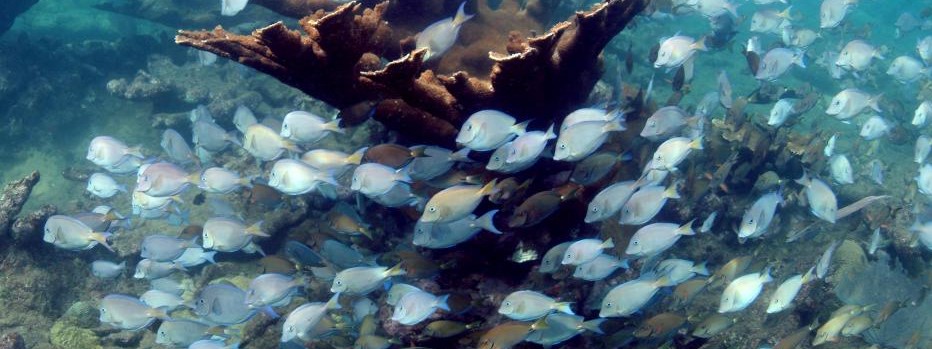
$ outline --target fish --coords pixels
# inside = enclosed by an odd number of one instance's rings
[[[709,214],[703,222],[699,230],[700,233],[705,233],[710,231],[713,227],[718,214],[718,211],[714,211],[710,214]]]
[[[778,127],[782,125],[788,118],[794,115],[794,107],[797,100],[788,98],[784,98],[777,101],[771,110],[769,116],[767,123],[768,125]]]
[[[620,110],[608,110],[600,108],[582,108],[574,111],[567,115],[562,122],[559,131],[562,132],[566,131],[570,127],[581,122],[592,121],[601,121],[606,122],[615,120],[619,120],[623,121],[625,117],[624,112]]]
[[[167,277],[176,271],[188,271],[183,265],[172,261],[166,262],[160,262],[147,259],[142,259],[137,263],[133,277],[137,279],[146,279],[150,280]]]
[[[717,79],[718,93],[719,100],[722,106],[727,109],[731,109],[733,104],[732,90],[732,86],[724,69],[719,74]]]
[[[675,307],[681,307],[686,305],[700,292],[705,289],[708,283],[708,279],[700,278],[691,279],[677,285],[673,292],[674,304]]]
[[[469,158],[470,148],[463,148],[455,152],[444,148],[433,146],[422,146],[420,150],[415,150],[415,152],[423,154],[423,156],[415,157],[410,162],[405,168],[408,175],[412,180],[423,181],[430,180],[438,177],[446,173],[458,163],[470,163],[474,161]]]
[[[802,177],[795,181],[805,187],[806,199],[810,207],[810,211],[817,217],[830,223],[834,224],[837,218],[838,209],[836,196],[830,187],[824,182],[817,178],[812,178],[805,172]]]
[[[438,309],[441,309],[449,312],[450,308],[447,304],[448,295],[437,296],[421,290],[414,290],[401,297],[395,305],[390,319],[403,325],[412,326],[424,321]]]
[[[197,341],[209,339],[214,335],[215,327],[196,321],[184,319],[167,320],[162,322],[156,332],[156,337],[155,342],[164,346],[173,347],[182,347],[186,348]]]
[[[238,105],[234,112],[233,123],[234,125],[240,133],[245,134],[248,127],[259,122],[250,108],[244,105]]]
[[[221,0],[221,15],[226,16],[234,16],[244,9],[247,4],[249,0]]]
[[[578,161],[587,157],[596,151],[606,140],[610,132],[618,132],[626,129],[620,120],[617,119],[609,121],[589,121],[577,123],[559,134],[557,138],[556,147],[553,158],[556,161]]]
[[[634,336],[638,338],[666,338],[674,331],[678,329],[684,325],[686,321],[686,317],[673,313],[668,312],[658,314],[648,319],[639,325],[637,329],[633,332]]]
[[[571,245],[569,245],[563,255],[561,262],[562,265],[580,265],[592,261],[605,250],[614,248],[614,244],[612,238],[604,240],[594,239],[583,239],[574,241]]]
[[[792,25],[790,13],[793,6],[788,6],[785,10],[779,11],[772,9],[762,9],[755,12],[751,17],[750,30],[752,32],[768,34],[780,34],[782,30]]]
[[[659,213],[666,203],[668,199],[679,199],[680,195],[677,190],[678,183],[673,183],[665,188],[661,186],[653,185],[642,187],[632,194],[626,201],[620,211],[619,223],[625,225],[638,225],[643,224],[651,220]]]
[[[883,163],[878,159],[872,159],[868,164],[868,169],[870,178],[878,185],[884,185],[884,177],[885,167]]]
[[[745,212],[738,230],[738,238],[755,238],[760,236],[765,233],[773,219],[778,205],[783,205],[784,202],[781,191],[777,190],[763,195],[755,201],[749,209]]]
[[[769,273],[769,268],[759,273],[753,273],[744,275],[733,280],[725,289],[722,295],[718,312],[721,313],[735,312],[743,310],[752,304],[760,293],[764,284],[773,280]]]
[[[408,175],[404,169],[396,170],[391,167],[376,163],[364,163],[355,168],[352,178],[352,183],[350,189],[357,191],[367,196],[376,196],[387,193],[397,182],[411,183],[412,179]]]
[[[511,228],[534,226],[543,221],[560,208],[560,204],[570,195],[563,195],[559,192],[551,190],[536,193],[524,201],[516,208],[509,219],[508,226]]]
[[[722,281],[722,284],[726,285],[732,282],[735,277],[744,272],[753,260],[753,256],[740,256],[732,259],[715,272],[712,277],[708,278],[708,283],[711,284],[715,282]]]
[[[613,171],[618,163],[627,159],[630,156],[626,154],[619,154],[608,152],[602,152],[588,156],[577,164],[574,168],[570,176],[570,180],[575,183],[585,186],[591,185],[600,181]]]
[[[163,131],[160,145],[162,148],[172,161],[185,165],[193,163],[198,163],[199,161],[191,148],[185,140],[176,130],[170,128]]]
[[[624,207],[625,203],[631,198],[637,188],[634,181],[622,181],[611,185],[601,190],[589,203],[584,220],[585,223],[593,223],[605,220],[612,216]]]
[[[866,330],[874,325],[874,321],[868,316],[862,314],[852,318],[846,323],[842,329],[841,334],[846,337],[855,336],[859,335]]]
[[[190,240],[186,240],[168,236],[156,234],[147,236],[143,239],[140,245],[140,256],[154,261],[161,262],[171,261],[181,256],[188,248],[197,246],[197,236]]]
[[[841,243],[841,240],[837,240],[828,246],[828,247],[823,253],[816,265],[815,270],[815,276],[820,279],[824,279],[827,275],[833,255],[835,251]]]
[[[851,307],[849,309],[838,314],[833,314],[833,317],[820,327],[818,329],[812,343],[813,346],[817,346],[827,342],[835,342],[839,340],[838,336],[843,329],[845,324],[851,319],[859,315],[864,311],[871,307],[869,304],[868,306],[862,307],[857,306]]]
[[[834,150],[837,138],[837,134],[833,134],[829,139],[823,149],[823,154],[827,157],[832,157]]]
[[[173,311],[182,306],[187,305],[184,299],[180,296],[173,293],[155,289],[151,289],[143,293],[139,298],[140,301],[153,308],[160,308],[167,312]]]
[[[573,241],[567,241],[554,246],[549,249],[548,250],[541,259],[541,262],[537,272],[548,274],[554,272],[563,265],[562,261],[568,248],[575,242]]]
[[[692,139],[685,137],[677,137],[669,138],[660,145],[654,153],[651,164],[651,170],[657,170],[676,171],[679,164],[694,150],[703,150],[703,144],[702,146],[703,136]]]
[[[860,131],[859,135],[869,141],[877,139],[889,133],[893,127],[882,117],[878,115],[873,115],[863,125]]]
[[[867,251],[869,255],[874,255],[878,248],[880,248],[883,242],[883,238],[879,227],[874,229],[871,239],[869,243]]]
[[[368,265],[374,265],[373,261],[368,259],[357,250],[335,240],[329,239],[324,242],[320,248],[320,256],[323,257],[321,263],[326,264],[324,261],[331,263],[341,269],[345,269],[353,267]]]
[[[228,194],[242,187],[251,187],[251,178],[242,177],[236,172],[220,167],[210,167],[201,172],[197,185],[201,189],[209,193],[213,193]]]
[[[482,110],[470,115],[463,124],[456,138],[456,143],[476,151],[489,151],[494,150],[511,141],[516,137],[526,132],[527,122],[517,123],[516,125],[514,117],[496,110]]]
[[[773,81],[781,76],[794,64],[802,68],[806,68],[805,59],[805,52],[801,50],[777,47],[770,50],[762,57],[754,77],[759,80]]]
[[[598,281],[604,279],[614,273],[617,269],[621,268],[630,269],[630,267],[627,260],[619,260],[618,258],[603,253],[599,255],[591,261],[577,265],[573,273],[573,277],[584,280],[591,281]]]
[[[917,59],[910,56],[897,56],[891,63],[886,73],[902,84],[906,84],[914,82],[924,77],[929,77],[931,71],[925,65],[925,63]]]
[[[111,251],[114,251],[108,242],[108,238],[112,235],[110,233],[93,231],[78,219],[72,217],[61,215],[52,215],[46,221],[43,230],[43,240],[56,246],[63,249],[76,251],[89,249],[99,244]]]
[[[351,154],[334,150],[320,149],[315,149],[307,151],[301,156],[301,160],[312,167],[321,171],[330,173],[337,177],[350,167],[354,165],[359,165],[365,152],[369,148],[362,148]]]
[[[466,217],[477,207],[484,197],[489,195],[496,184],[496,179],[483,185],[457,185],[440,191],[432,196],[426,204],[424,211],[419,220],[420,222],[435,223],[445,223],[455,221]]]
[[[93,173],[88,179],[86,190],[97,197],[104,198],[110,198],[119,193],[126,193],[127,191],[126,187],[116,182],[113,178],[106,174],[102,173]]]
[[[280,136],[300,144],[308,144],[317,143],[326,136],[331,133],[345,134],[345,132],[339,125],[341,120],[339,118],[329,121],[327,121],[321,117],[309,112],[303,111],[293,111],[286,114],[283,119],[280,133]]]
[[[592,332],[596,334],[604,334],[600,327],[607,319],[595,319],[587,321],[581,316],[572,315],[561,313],[553,313],[545,317],[546,327],[532,333],[525,339],[525,341],[542,345],[546,347],[557,345],[574,337],[586,331]]]
[[[492,210],[487,212],[478,218],[472,214],[460,220],[448,223],[433,223],[417,222],[414,229],[414,235],[412,243],[417,246],[434,249],[450,248],[471,238],[481,231],[486,230],[496,234],[503,234],[494,225],[494,217],[498,212],[498,210]]]
[[[199,291],[193,301],[193,312],[204,320],[221,325],[233,325],[245,322],[255,315],[256,311],[250,308],[245,304],[246,292],[231,284],[225,283],[218,283],[208,285]]]
[[[932,35],[926,36],[921,39],[917,40],[916,50],[922,60],[927,64],[932,64]]]
[[[627,247],[625,253],[637,257],[650,257],[659,254],[673,246],[682,236],[690,236],[695,234],[691,227],[693,220],[682,225],[678,225],[674,223],[653,223],[640,228],[631,238]]]
[[[420,289],[414,286],[408,284],[402,283],[394,283],[389,289],[385,300],[386,304],[393,306],[406,294],[415,291],[419,291]]]
[[[497,312],[513,320],[524,321],[535,320],[543,317],[552,312],[561,312],[571,315],[575,315],[570,307],[573,302],[558,302],[554,299],[538,292],[527,290],[511,292],[502,302]]]
[[[653,64],[655,68],[659,68],[663,67],[669,69],[678,68],[692,58],[697,51],[707,51],[704,38],[697,40],[691,37],[677,34],[671,37],[661,40],[661,42],[657,57]]]
[[[239,343],[234,343],[228,346],[225,341],[209,339],[202,339],[204,340],[199,340],[191,344],[187,349],[239,349]],[[231,0],[234,1],[248,1],[246,0]]]
[[[507,156],[511,151],[513,144],[512,142],[507,142],[494,151],[490,158],[488,163],[485,168],[488,170],[507,174],[520,172],[532,166],[536,161],[536,159],[525,163],[506,163]]]
[[[99,166],[104,167],[116,167],[133,157],[141,159],[144,158],[140,148],[136,147],[130,147],[118,139],[108,136],[98,136],[93,138],[89,144],[86,156],[86,159]]]
[[[98,278],[105,279],[111,279],[119,277],[124,271],[126,266],[126,262],[122,262],[118,264],[112,262],[100,260],[94,260],[91,264],[92,275]]]
[[[250,154],[258,160],[263,161],[271,161],[280,157],[287,151],[297,153],[301,150],[291,141],[282,137],[280,133],[261,123],[259,123],[248,126],[244,135],[243,148]]]
[[[659,278],[641,277],[641,278],[628,281],[612,288],[604,297],[601,303],[599,317],[603,318],[610,317],[626,317],[636,312],[649,302],[661,287],[669,286],[669,279],[663,277]]]
[[[219,152],[225,150],[231,144],[239,145],[240,141],[224,129],[211,120],[201,120],[193,121],[192,132],[192,142],[196,148],[200,148],[209,152]]]
[[[244,305],[252,309],[262,309],[268,307],[287,306],[291,301],[292,296],[298,292],[307,282],[307,280],[286,275],[274,273],[266,273],[258,276],[251,281],[245,293]],[[274,314],[274,311],[266,310],[267,313]]]
[[[724,331],[738,321],[738,318],[725,315],[719,313],[715,313],[708,316],[696,326],[692,333],[693,336],[701,338],[710,338]]]
[[[367,267],[354,267],[339,271],[333,281],[330,290],[333,293],[342,293],[350,295],[365,295],[373,291],[381,285],[387,279],[393,276],[404,275],[407,273],[400,264],[390,268],[381,266]]]
[[[835,28],[841,23],[852,6],[858,2],[858,0],[822,0],[820,7],[820,28],[825,29]]]
[[[803,285],[809,281],[811,271],[805,275],[798,274],[788,278],[775,290],[771,296],[766,313],[770,314],[780,312],[790,307],[793,301]]]
[[[696,116],[705,117],[711,116],[718,106],[722,104],[719,97],[719,92],[715,91],[708,91],[703,97],[697,105],[695,112],[694,112]]]
[[[330,173],[324,172],[316,169],[299,160],[287,159],[276,160],[269,174],[268,186],[269,186],[282,193],[288,195],[300,195],[317,191],[327,196],[331,190],[324,185],[328,185],[332,188],[339,187],[339,183],[334,179]]]
[[[829,159],[830,166],[830,170],[832,177],[837,184],[850,184],[854,183],[853,170],[848,158],[843,154],[838,154]]]
[[[335,293],[327,302],[323,303],[319,302],[305,303],[291,311],[286,317],[282,326],[282,334],[280,340],[281,344],[297,339],[305,341],[310,340],[308,336],[313,328],[324,319],[327,311],[340,309],[342,308],[339,302],[340,293]]]
[[[790,36],[790,41],[787,45],[803,49],[805,49],[812,45],[817,39],[823,37],[815,31],[809,29],[803,28],[793,30],[789,28],[784,28],[784,32],[792,30],[792,36]]]
[[[233,252],[245,249],[252,244],[252,237],[269,237],[271,236],[261,230],[261,221],[249,226],[245,225],[241,220],[235,218],[219,217],[208,218],[203,225],[202,240],[202,245],[204,249],[209,249],[222,252]]]
[[[834,64],[847,70],[859,72],[867,69],[874,58],[879,59],[884,59],[883,55],[871,45],[862,40],[852,40],[846,44],[840,52]]]
[[[423,330],[424,335],[434,338],[448,338],[456,336],[464,332],[478,327],[481,323],[472,323],[468,324],[457,321],[445,320],[439,320],[431,322]]]
[[[425,56],[425,61],[433,60],[437,59],[453,46],[458,36],[458,33],[463,24],[475,16],[473,15],[466,15],[464,8],[467,1],[463,1],[460,5],[454,17],[445,18],[433,23],[419,33],[415,37],[415,45],[416,49],[427,49]]]
[[[512,141],[511,152],[509,152],[505,160],[506,163],[524,163],[536,160],[544,150],[548,141],[557,137],[553,130],[553,124],[545,132],[535,131],[527,132],[517,137]]]
[[[922,127],[926,122],[927,118],[932,114],[932,101],[923,101],[917,108],[914,113],[914,116],[911,122],[911,124],[918,127]]]
[[[733,4],[726,0],[697,0],[695,3],[695,9],[708,18],[712,18],[724,15],[729,14],[733,17],[737,17],[736,13],[738,5]]]
[[[932,164],[923,164],[923,166],[919,168],[918,174],[915,178],[919,192],[926,195],[932,195]]]
[[[192,176],[183,169],[174,164],[166,162],[156,162],[147,166],[139,173],[134,191],[138,191],[150,196],[157,197],[163,197],[176,195],[181,193],[191,184],[197,181],[197,176]]]
[[[162,310],[149,307],[136,298],[130,296],[118,294],[109,294],[102,298],[98,309],[100,314],[99,319],[101,323],[106,324],[119,329],[136,331],[147,327],[157,319],[169,319],[168,315]]]
[[[477,349],[509,349],[522,342],[532,333],[536,331],[547,327],[545,320],[541,319],[534,323],[511,321],[499,324],[484,333],[480,338],[478,342]]]
[[[697,275],[709,276],[709,273],[705,262],[699,263],[698,264],[688,260],[678,259],[666,259],[657,264],[655,269],[658,274],[666,276],[668,278],[671,285],[677,285],[690,279]]]
[[[679,107],[675,106],[667,106],[661,108],[656,111],[647,119],[639,136],[653,140],[664,140],[674,135],[687,126],[690,119],[686,111]]]

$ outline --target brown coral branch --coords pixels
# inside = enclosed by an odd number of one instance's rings
[[[35,171],[21,179],[8,183],[0,195],[0,235],[6,235],[8,230],[30,195],[33,187],[39,182],[40,176],[38,171]]]
[[[577,13],[571,21],[559,23],[543,35],[526,40],[516,31],[509,32],[508,38],[497,44],[511,54],[488,53],[485,59],[493,63],[487,77],[477,77],[465,72],[442,75],[424,67],[424,51],[415,51],[380,68],[379,57],[385,57],[397,47],[397,41],[390,39],[392,31],[383,19],[389,4],[384,3],[363,11],[358,3],[346,4],[329,13],[318,12],[301,20],[304,35],[277,23],[244,36],[230,34],[219,28],[209,32],[180,31],[176,43],[212,52],[262,71],[312,96],[341,109],[369,100],[387,99],[376,108],[374,117],[407,135],[423,140],[452,135],[468,114],[483,109],[500,109],[522,119],[540,119],[556,121],[584,102],[602,73],[600,54],[605,46],[646,6],[646,0],[607,0],[586,12]],[[494,12],[480,5],[480,17],[477,22],[489,27]],[[444,56],[445,62],[451,55],[466,57],[469,53],[454,48]],[[531,7],[523,11],[537,17],[545,14],[539,8]]]

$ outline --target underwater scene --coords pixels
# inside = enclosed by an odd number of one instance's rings
[[[890,348],[932,349],[932,0],[2,0],[0,12],[0,349],[233,348],[249,349],[664,348],[691,349]]]

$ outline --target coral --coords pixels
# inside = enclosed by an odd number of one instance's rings
[[[22,337],[17,333],[10,333],[0,337],[0,349],[26,349],[25,343]]]
[[[38,171],[34,171],[21,179],[7,184],[0,196],[0,235],[7,235],[8,230],[28,198],[34,186],[38,183],[40,176]]]
[[[875,327],[870,329],[864,334],[864,338],[867,342],[889,348],[927,348],[932,341],[932,298],[927,296],[923,302],[916,306],[910,306],[899,309],[885,321]]]
[[[115,79],[108,82],[106,86],[108,91],[113,94],[129,99],[148,98],[170,91],[170,87],[158,79],[153,77],[144,71],[139,71],[130,83],[124,79]]]
[[[57,348],[65,349],[78,348],[84,348],[89,349],[102,348],[97,337],[93,331],[72,325],[65,322],[59,321],[52,326],[50,334],[50,342]]]
[[[12,25],[16,17],[20,14],[28,10],[32,6],[38,2],[38,0],[9,0],[7,1],[0,2],[0,35],[6,32]]]
[[[381,100],[374,113],[375,119],[416,140],[447,138],[461,124],[467,115],[482,109],[498,109],[525,119],[556,120],[585,101],[602,72],[600,54],[607,43],[626,26],[629,21],[646,6],[644,0],[609,0],[593,7],[590,11],[577,13],[572,21],[558,23],[545,34],[526,40],[516,32],[509,34],[508,43],[498,43],[506,48],[506,54],[489,54],[492,65],[487,77],[477,77],[462,71],[443,76],[425,68],[424,51],[415,51],[382,67],[380,59],[396,45],[391,40],[396,23],[383,20],[389,7],[387,2],[365,9],[357,2],[346,4],[329,13],[319,11],[300,20],[300,24],[305,33],[289,29],[281,22],[257,30],[248,36],[232,34],[219,27],[211,31],[179,31],[176,43],[211,52],[254,68],[341,110],[367,100]],[[452,57],[466,55],[449,52]]]
[[[93,303],[85,301],[79,301],[71,305],[65,313],[58,321],[66,323],[77,327],[90,329],[99,325],[99,312]]]
[[[906,275],[898,263],[891,267],[888,258],[881,258],[876,261],[869,263],[859,272],[851,272],[847,277],[839,278],[834,290],[839,299],[846,304],[865,305],[876,304],[880,305],[892,300],[903,302],[919,299],[921,285],[913,281]],[[891,288],[890,285],[898,285]]]

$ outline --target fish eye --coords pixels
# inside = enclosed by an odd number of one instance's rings
[[[564,143],[560,144],[560,149],[566,149],[566,145],[567,144]]]
[[[597,207],[593,207],[591,210],[591,212],[595,213],[599,212],[599,208]]]
[[[613,307],[613,303],[609,302],[610,303],[606,303],[605,306],[609,308]]]
[[[289,127],[290,126],[286,123],[282,125],[283,129],[288,129]]]
[[[432,206],[428,208],[428,211],[431,212],[435,212],[437,211],[436,207]]]
[[[473,129],[473,125],[472,124],[468,124],[467,126],[467,130],[471,130]]]
[[[343,282],[342,284],[342,281],[338,280],[336,281],[336,285],[341,286],[342,286]]]
[[[511,302],[509,301],[505,301],[503,304],[503,306],[511,306]]]
[[[631,242],[635,245],[639,245],[639,241],[637,240],[635,240]]]

